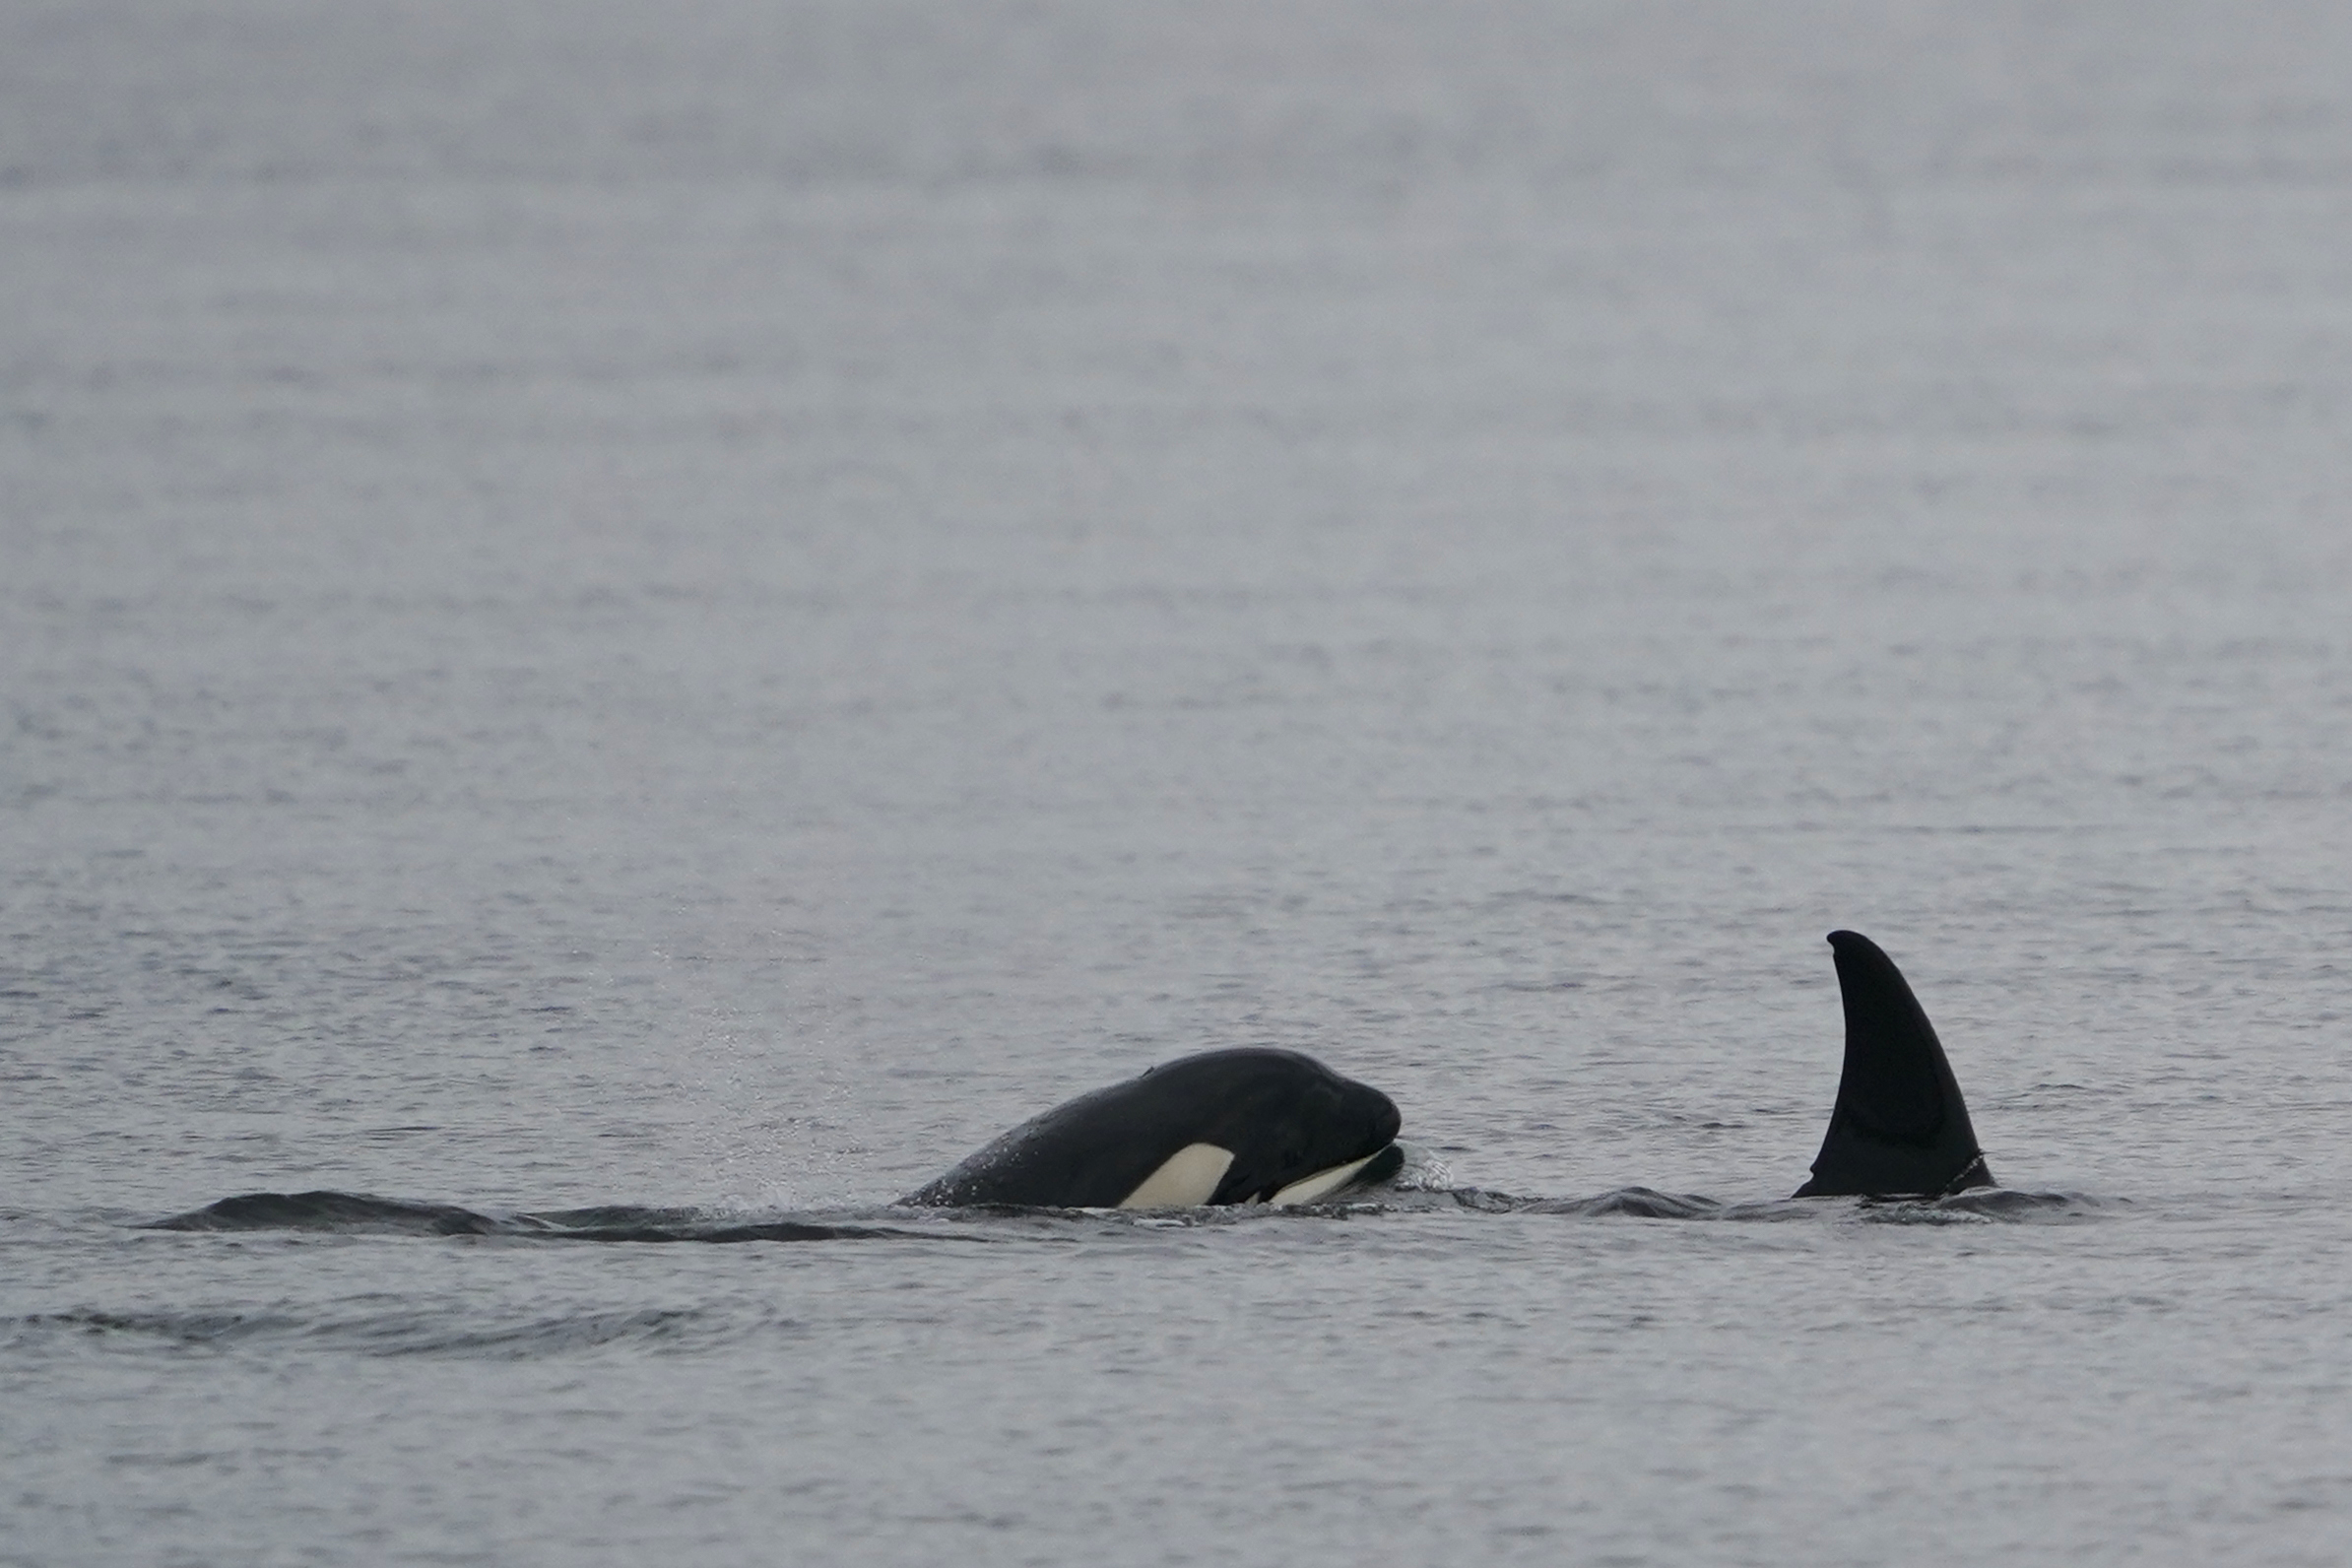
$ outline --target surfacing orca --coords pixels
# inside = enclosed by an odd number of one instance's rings
[[[1932,1025],[1894,962],[1870,940],[1851,931],[1835,931],[1827,938],[1834,950],[1847,1029],[1842,1077],[1827,1133],[1808,1181],[1794,1196],[1939,1197],[1993,1184],[1947,1059]]]
[[[1143,1208],[1309,1203],[1393,1175],[1405,1158],[1394,1141],[1402,1123],[1397,1107],[1380,1091],[1339,1076],[1305,1054],[1271,1047],[1210,1051],[1154,1067],[1138,1078],[1081,1095],[1003,1134],[940,1178],[900,1200],[905,1205],[945,1207],[986,1205],[1066,1208]]]

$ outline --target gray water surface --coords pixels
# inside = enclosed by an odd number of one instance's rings
[[[0,1563],[2340,1562],[2352,1537],[2352,1102],[2343,1056],[2352,980],[2352,13],[2321,5],[506,5],[0,4]],[[1043,1106],[1192,1050],[1262,1042],[1300,1048],[1389,1092],[1441,1169],[1426,1190],[1312,1214],[913,1215],[889,1202]],[[1796,1204],[1840,1063],[1831,928],[1863,930],[1903,964],[1945,1042],[2013,1206]],[[500,1221],[471,1237],[350,1224],[214,1234],[140,1228],[233,1194],[313,1189],[453,1205]],[[822,1238],[596,1242],[523,1232],[504,1217],[592,1207],[664,1211],[689,1236],[831,1224]]]

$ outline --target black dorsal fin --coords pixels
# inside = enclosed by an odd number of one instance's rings
[[[1808,1182],[1795,1196],[1936,1196],[1993,1184],[1953,1074],[1931,1023],[1896,965],[1873,942],[1850,930],[1830,933],[1848,1029],[1842,1077],[1831,1121]]]

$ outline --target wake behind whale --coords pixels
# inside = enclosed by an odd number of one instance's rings
[[[168,1231],[305,1231],[344,1234],[498,1237],[555,1241],[667,1242],[821,1241],[874,1239],[898,1233],[886,1226],[807,1216],[761,1216],[692,1209],[615,1206],[499,1215],[449,1204],[319,1190],[288,1194],[265,1192],[236,1196],[151,1223],[144,1228]]]

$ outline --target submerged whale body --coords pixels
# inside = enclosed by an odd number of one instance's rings
[[[1993,1184],[1947,1058],[1931,1023],[1897,966],[1872,941],[1852,931],[1836,931],[1827,938],[1834,950],[1847,1028],[1842,1076],[1832,1117],[1809,1180],[1795,1197],[1824,1196],[1939,1197]]]
[[[1142,1208],[1308,1203],[1393,1175],[1405,1159],[1395,1143],[1402,1117],[1382,1092],[1339,1076],[1305,1054],[1271,1047],[1209,1051],[1154,1067],[1138,1078],[1081,1095],[1005,1133],[944,1175],[900,1201],[909,1206],[1008,1206],[1061,1208]]]

